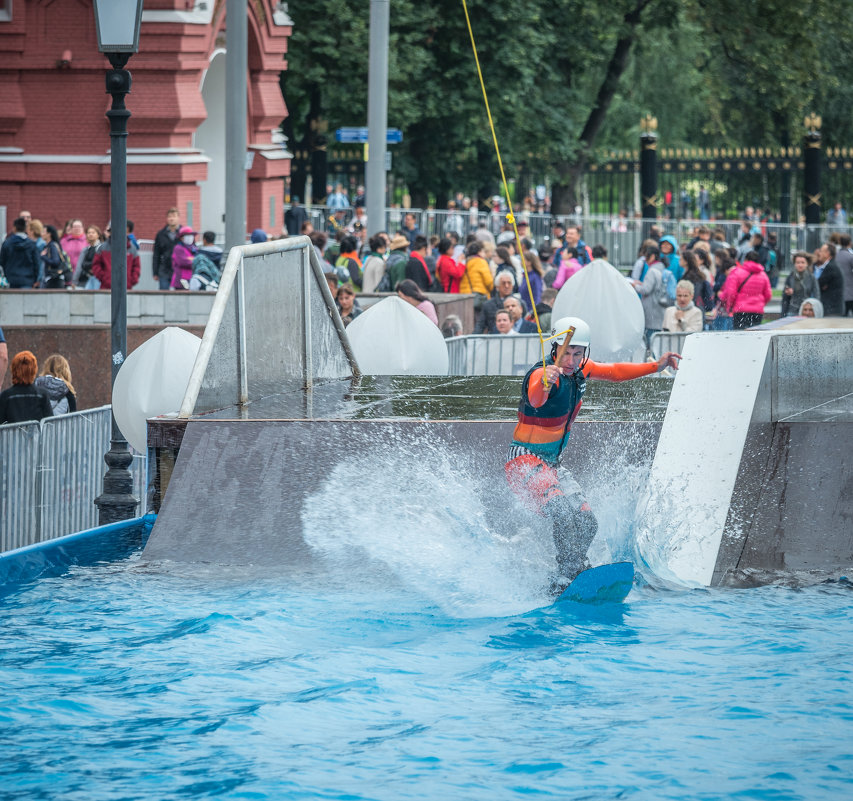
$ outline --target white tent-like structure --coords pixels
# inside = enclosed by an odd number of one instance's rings
[[[398,297],[388,297],[368,309],[351,322],[346,330],[355,358],[362,373],[366,375],[447,375],[449,363],[447,348],[444,338],[437,326],[416,308]]]
[[[201,343],[200,338],[178,327],[168,327],[159,332],[141,345],[128,356],[117,374],[112,394],[113,412],[119,428],[131,446],[137,451],[145,453],[147,448],[146,420],[151,417],[179,411]]]
[[[609,263],[601,259],[596,259],[573,275],[560,290],[554,304],[551,319],[555,321],[562,317],[569,316],[579,317],[589,324],[591,331],[591,358],[596,361],[606,362],[623,361],[642,361],[645,355],[643,336],[645,326],[642,305],[636,292],[623,275]]]

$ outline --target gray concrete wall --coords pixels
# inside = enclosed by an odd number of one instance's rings
[[[3,290],[0,294],[0,326],[39,326],[52,325],[69,326],[110,325],[111,319],[110,291],[66,290]],[[205,326],[216,293],[192,292],[155,292],[129,292],[127,298],[127,318],[129,326]]]
[[[6,290],[0,291],[0,326],[85,325],[110,325],[110,291],[70,290]],[[163,326],[169,325],[190,326],[205,326],[212,306],[215,292],[134,291],[127,294],[127,313],[128,325]],[[430,299],[435,303],[440,324],[448,314],[455,314],[461,317],[466,332],[472,331],[474,324],[473,295],[430,295]],[[359,295],[365,308],[389,295]]]
[[[145,558],[220,564],[248,564],[291,565],[311,562],[312,556],[302,538],[302,516],[307,499],[340,472],[333,491],[340,504],[341,526],[378,496],[365,497],[368,476],[397,465],[396,475],[404,474],[405,492],[398,493],[389,485],[379,500],[388,506],[410,504],[415,513],[426,507],[441,514],[455,485],[463,485],[483,505],[489,529],[510,537],[526,525],[551,528],[544,520],[520,508],[507,485],[504,472],[505,453],[515,424],[489,421],[249,421],[200,419],[187,422],[174,471],[161,477],[163,504],[145,552]],[[625,533],[624,520],[632,515],[636,499],[629,489],[648,468],[661,424],[588,422],[575,424],[566,459],[601,520],[601,538]],[[176,427],[168,421],[149,421],[149,442],[158,440],[157,428],[162,424],[165,440],[175,441]],[[450,508],[448,515],[468,513],[468,508]]]

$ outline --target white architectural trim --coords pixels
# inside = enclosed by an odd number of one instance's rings
[[[0,153],[0,162],[8,163],[12,162],[58,164],[85,164],[108,165],[110,161],[110,155],[68,155],[46,154],[10,154]],[[127,164],[184,164],[207,163],[211,160],[208,157],[197,152],[189,154],[173,153],[159,153],[154,155],[134,154],[128,153]]]
[[[196,148],[192,147],[174,148],[133,148],[129,147],[127,150],[128,154],[164,154],[168,155],[183,154],[198,154],[201,152]]]
[[[280,160],[293,158],[293,154],[286,150],[279,150],[275,151],[261,151],[259,155],[268,160]]]
[[[284,144],[248,144],[248,150],[257,152],[263,157],[268,160],[276,160],[289,159],[293,158],[293,154],[287,150]]]
[[[214,0],[197,0],[195,7],[191,11],[173,10],[143,10],[142,23],[161,23],[206,25],[211,22],[214,9]]]
[[[289,3],[280,1],[274,6],[273,10],[272,19],[275,26],[293,26],[293,22],[289,15],[288,4]]]

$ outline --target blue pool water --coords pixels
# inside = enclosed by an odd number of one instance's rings
[[[348,577],[345,561],[335,571],[277,576],[152,564],[134,558],[43,580],[0,600],[0,687],[0,799],[383,799],[512,799],[526,797],[569,799],[839,799],[853,795],[853,590],[843,581],[799,589],[777,586],[748,590],[658,590],[639,585],[622,607],[547,607],[532,583],[507,600],[505,588],[477,580],[466,590],[463,564],[455,591],[443,577],[430,592],[428,582],[363,570]]]

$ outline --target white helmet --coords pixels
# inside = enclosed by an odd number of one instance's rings
[[[576,317],[564,317],[557,320],[552,326],[550,340],[559,345],[563,343],[570,328],[574,328],[574,333],[571,339],[571,345],[576,346],[589,347],[590,343],[590,329],[587,323],[581,319]]]

